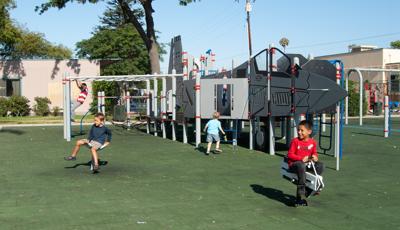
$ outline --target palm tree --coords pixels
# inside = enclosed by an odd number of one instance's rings
[[[286,48],[289,44],[289,40],[286,38],[284,37],[279,40],[279,44],[283,47],[284,51],[284,53]]]

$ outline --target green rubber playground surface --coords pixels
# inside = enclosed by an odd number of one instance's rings
[[[223,154],[206,156],[189,145],[148,135],[139,131],[126,131],[113,126],[113,141],[111,146],[103,150],[101,159],[109,161],[108,165],[102,167],[99,174],[90,174],[88,166],[80,165],[89,161],[90,157],[87,149],[83,149],[75,162],[69,162],[62,160],[70,151],[74,144],[63,141],[62,127],[3,128],[0,133],[0,229],[98,229],[284,229],[400,229],[400,133],[396,132],[388,139],[379,136],[380,131],[345,128],[344,155],[340,165],[340,171],[335,170],[335,159],[325,155],[320,157],[327,167],[324,176],[325,188],[320,195],[309,199],[309,207],[291,207],[296,186],[281,178],[279,169],[284,149],[274,156],[240,147],[235,152],[230,145],[222,145]]]

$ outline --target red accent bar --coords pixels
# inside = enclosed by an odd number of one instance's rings
[[[275,48],[271,48],[270,51],[271,54],[275,54]]]
[[[291,68],[291,72],[294,76],[295,75],[297,71],[296,72],[296,68],[295,65],[292,65]]]
[[[199,118],[201,119],[201,116],[195,116],[196,119]]]

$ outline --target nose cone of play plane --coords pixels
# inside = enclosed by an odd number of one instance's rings
[[[332,110],[337,102],[341,100],[347,96],[347,92],[342,88],[335,82],[325,76],[303,70],[299,70],[298,76],[295,80],[295,87],[296,91],[294,103],[296,107],[296,113],[314,113],[333,112]]]

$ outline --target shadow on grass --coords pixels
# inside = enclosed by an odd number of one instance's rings
[[[207,148],[203,146],[200,145],[200,146],[196,148],[197,151],[205,155],[206,155]]]
[[[380,135],[376,134],[369,133],[355,132],[351,132],[352,134],[356,134],[370,136],[379,137],[383,137],[383,134]]]
[[[82,133],[76,132],[78,133],[71,134],[71,138],[82,137],[84,137],[86,133]]]
[[[251,184],[250,186],[253,190],[254,192],[262,195],[270,199],[272,199],[280,202],[286,205],[287,206],[293,207],[296,199],[295,196],[285,194],[280,190],[279,190],[272,188],[267,188],[257,184]]]
[[[89,166],[90,168],[91,162],[90,160],[89,162],[85,163],[78,163],[72,166],[67,166],[63,168],[67,168],[66,169],[76,168],[80,166]],[[108,161],[103,161],[99,160],[99,164],[100,166],[104,166],[108,164]]]
[[[17,135],[21,135],[25,133],[25,132],[21,130],[12,129],[2,128],[4,129],[0,129],[0,133],[8,133]]]

